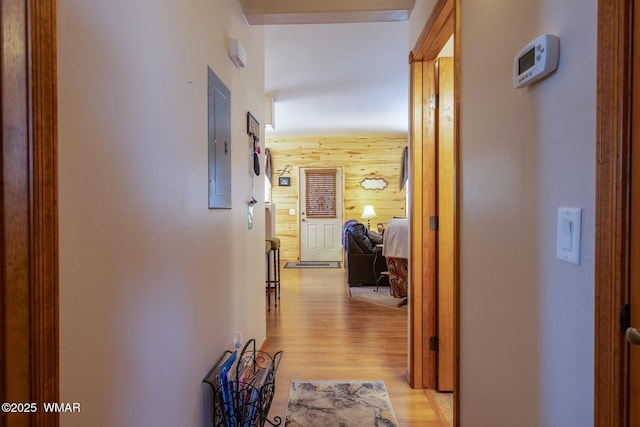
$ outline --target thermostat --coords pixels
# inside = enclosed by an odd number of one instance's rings
[[[514,88],[521,88],[532,84],[540,80],[557,69],[559,60],[559,40],[557,36],[550,34],[542,34],[530,42],[521,49],[514,58],[513,67],[513,84]]]

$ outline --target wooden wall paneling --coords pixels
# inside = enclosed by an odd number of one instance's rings
[[[621,306],[628,301],[628,282],[629,172],[628,167],[630,144],[629,126],[630,120],[629,94],[631,89],[631,56],[632,0],[599,0],[598,5],[597,97],[596,136],[596,197],[595,280],[594,427],[619,427],[626,424],[628,415],[628,404],[626,400],[628,359],[625,345],[618,322],[618,316]]]
[[[375,208],[378,217],[371,221],[373,229],[378,222],[385,224],[395,216],[405,216],[405,192],[399,190],[401,152],[407,144],[407,137],[288,137],[267,139],[266,144],[271,153],[274,175],[288,171],[284,176],[291,177],[291,185],[287,187],[279,187],[276,178],[272,190],[272,201],[276,206],[276,234],[281,240],[281,259],[291,261],[299,260],[300,253],[299,242],[299,168],[304,167],[342,167],[344,172],[343,205],[343,220],[360,218],[364,205],[372,204]],[[382,190],[365,190],[359,184],[364,177],[375,178],[384,178],[389,184]],[[294,209],[296,214],[290,216],[289,209]]]

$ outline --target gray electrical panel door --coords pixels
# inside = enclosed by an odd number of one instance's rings
[[[208,162],[209,184],[209,208],[231,208],[231,103],[229,90],[209,67],[208,69]]]

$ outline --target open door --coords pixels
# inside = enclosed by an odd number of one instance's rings
[[[454,110],[454,63],[452,57],[439,57],[436,64],[438,94],[436,107],[437,113],[437,157],[436,161],[437,197],[437,267],[436,271],[437,307],[436,313],[437,325],[437,380],[436,389],[440,391],[453,391],[454,349],[454,287],[457,264],[455,245],[456,232],[455,221],[455,146],[454,129],[455,125]]]
[[[440,0],[436,4],[410,57],[411,67],[411,105],[410,142],[411,185],[410,200],[411,248],[409,274],[410,279],[409,380],[412,388],[425,388],[443,391],[456,391],[456,305],[458,278],[457,211],[457,107],[456,98],[455,57],[438,57],[454,34],[456,1],[452,0]],[[454,420],[457,407],[454,394]]]

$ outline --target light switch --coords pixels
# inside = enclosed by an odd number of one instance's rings
[[[557,259],[574,264],[580,264],[580,248],[581,226],[581,208],[559,208],[557,222]]]
[[[572,221],[567,219],[563,219],[561,223],[560,233],[561,245],[562,249],[568,251],[572,251]]]
[[[296,214],[296,210],[294,209],[289,209],[289,215],[295,216]]]

